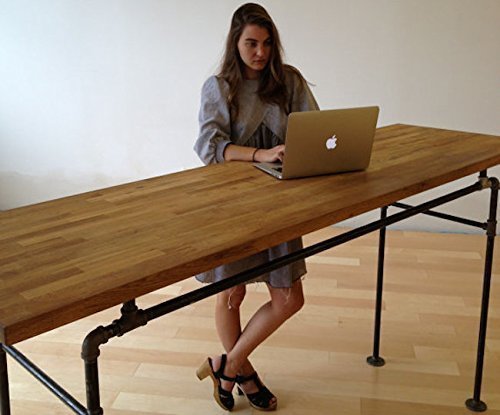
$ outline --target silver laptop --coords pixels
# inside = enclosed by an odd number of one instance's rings
[[[367,169],[369,164],[379,111],[379,106],[319,111],[296,112],[289,115],[285,144],[285,151],[283,163],[256,163],[255,166],[279,179],[289,179]]]

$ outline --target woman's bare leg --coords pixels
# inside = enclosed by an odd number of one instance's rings
[[[225,373],[228,376],[233,377],[238,374],[247,375],[253,371],[253,369],[247,370],[246,363],[251,352],[285,322],[290,317],[302,308],[304,300],[301,280],[297,280],[290,289],[268,287],[271,296],[271,300],[259,308],[249,321],[244,329],[236,340],[232,336],[233,347],[229,349],[227,356],[228,358]],[[223,381],[222,384],[224,388],[230,389],[232,385]],[[225,322],[232,322],[231,318],[227,318]],[[229,344],[229,336],[222,335],[227,338],[227,344]],[[223,331],[224,326],[220,325],[220,330]],[[238,323],[239,321],[239,310],[238,312]],[[221,317],[220,321],[222,324],[223,320]],[[237,331],[232,329],[234,334]],[[249,389],[247,392],[252,393]]]
[[[240,306],[246,294],[246,289],[245,285],[240,285],[224,291],[218,294],[216,298],[215,317],[216,328],[220,340],[227,354],[231,351],[241,334],[240,310]],[[250,374],[255,371],[247,358],[241,366],[241,373]],[[220,356],[216,356],[212,358],[213,362],[214,370],[218,370],[220,363]],[[230,390],[232,386],[230,382],[223,381],[223,385],[224,389]],[[231,371],[231,375],[226,369],[225,374],[232,377],[234,375]]]

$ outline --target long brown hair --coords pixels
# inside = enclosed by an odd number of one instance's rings
[[[247,3],[238,8],[233,15],[229,32],[227,37],[225,51],[218,76],[224,79],[229,85],[229,94],[227,99],[232,116],[236,118],[239,109],[236,96],[243,79],[245,65],[240,56],[237,45],[244,28],[248,25],[257,25],[266,29],[269,33],[271,41],[271,51],[269,61],[261,74],[259,81],[258,95],[265,102],[278,104],[284,111],[288,112],[287,106],[288,96],[285,80],[285,71],[292,71],[298,73],[296,69],[288,65],[283,65],[283,50],[278,31],[271,17],[263,7],[254,3]]]

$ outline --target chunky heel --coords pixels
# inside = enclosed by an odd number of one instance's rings
[[[223,389],[221,385],[221,379],[230,382],[235,382],[237,378],[232,378],[224,375],[224,371],[227,359],[226,355],[224,353],[221,357],[220,367],[217,371],[213,371],[212,360],[208,357],[198,369],[196,373],[198,378],[202,380],[209,376],[212,380],[214,388],[213,395],[217,403],[224,409],[228,411],[232,410],[234,406],[234,398],[231,391]]]
[[[211,375],[212,370],[209,362],[208,359],[203,362],[203,364],[197,369],[196,374],[197,376],[200,381]]]

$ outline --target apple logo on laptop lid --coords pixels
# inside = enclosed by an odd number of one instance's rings
[[[326,140],[326,147],[328,150],[332,150],[336,148],[337,144],[337,138],[335,134],[334,135]]]

